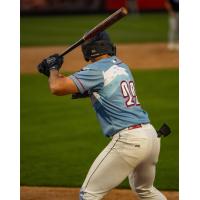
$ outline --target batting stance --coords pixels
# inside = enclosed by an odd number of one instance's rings
[[[112,189],[119,185],[128,176],[131,188],[138,193],[141,200],[166,200],[166,197],[153,186],[156,170],[156,164],[158,160],[160,147],[160,141],[155,130],[151,124],[147,114],[142,108],[136,94],[135,83],[130,70],[128,66],[116,57],[115,47],[111,42],[106,32],[101,32],[91,39],[82,44],[82,50],[85,60],[92,62],[79,71],[67,77],[60,74],[59,70],[63,62],[63,58],[56,54],[44,59],[38,66],[38,71],[49,77],[49,86],[52,93],[56,95],[62,95],[73,94],[73,98],[77,98],[83,96],[89,96],[103,131],[104,135],[111,138],[110,142],[95,160],[90,169],[81,188],[80,195],[80,200],[100,200]]]

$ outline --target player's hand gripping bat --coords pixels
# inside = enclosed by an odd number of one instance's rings
[[[84,34],[82,38],[70,46],[60,54],[60,56],[64,56],[80,45],[85,41],[92,38],[97,34],[100,32],[104,31],[105,29],[109,27],[116,22],[128,14],[128,12],[126,8],[122,7],[107,18],[98,24],[88,32]]]

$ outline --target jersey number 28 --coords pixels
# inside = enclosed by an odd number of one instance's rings
[[[126,81],[122,81],[121,84],[121,89],[123,97],[126,99],[125,102],[127,107],[133,106],[137,106],[141,104],[138,101],[135,90],[134,83],[133,81],[128,82]]]

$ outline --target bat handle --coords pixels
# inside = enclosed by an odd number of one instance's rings
[[[65,50],[59,55],[60,57],[64,56],[71,51],[83,43],[85,40],[86,39],[82,38],[81,39],[77,41],[77,42],[73,44]]]

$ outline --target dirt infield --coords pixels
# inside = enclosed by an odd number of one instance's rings
[[[117,45],[117,55],[124,61],[132,68],[136,69],[161,68],[171,68],[178,67],[179,63],[178,55],[178,51],[169,51],[166,47],[166,43],[147,43],[143,44],[121,44]],[[48,56],[57,52],[61,52],[67,47],[63,46],[56,46],[52,47],[25,47],[21,48],[20,59],[21,73],[36,73],[36,67],[39,62],[44,58]],[[65,56],[65,61],[62,68],[65,71],[76,71],[80,69],[87,64],[84,60],[80,48],[77,48],[72,52]]]
[[[43,187],[27,187],[23,186],[20,190],[21,190],[21,196],[20,200],[78,200],[79,194],[79,189],[77,188],[63,188]],[[138,200],[135,193],[132,193],[131,190],[123,189],[124,190],[114,189],[103,199],[106,200]],[[178,200],[179,198],[179,192],[172,192],[164,191],[163,194],[165,194],[168,200]]]

